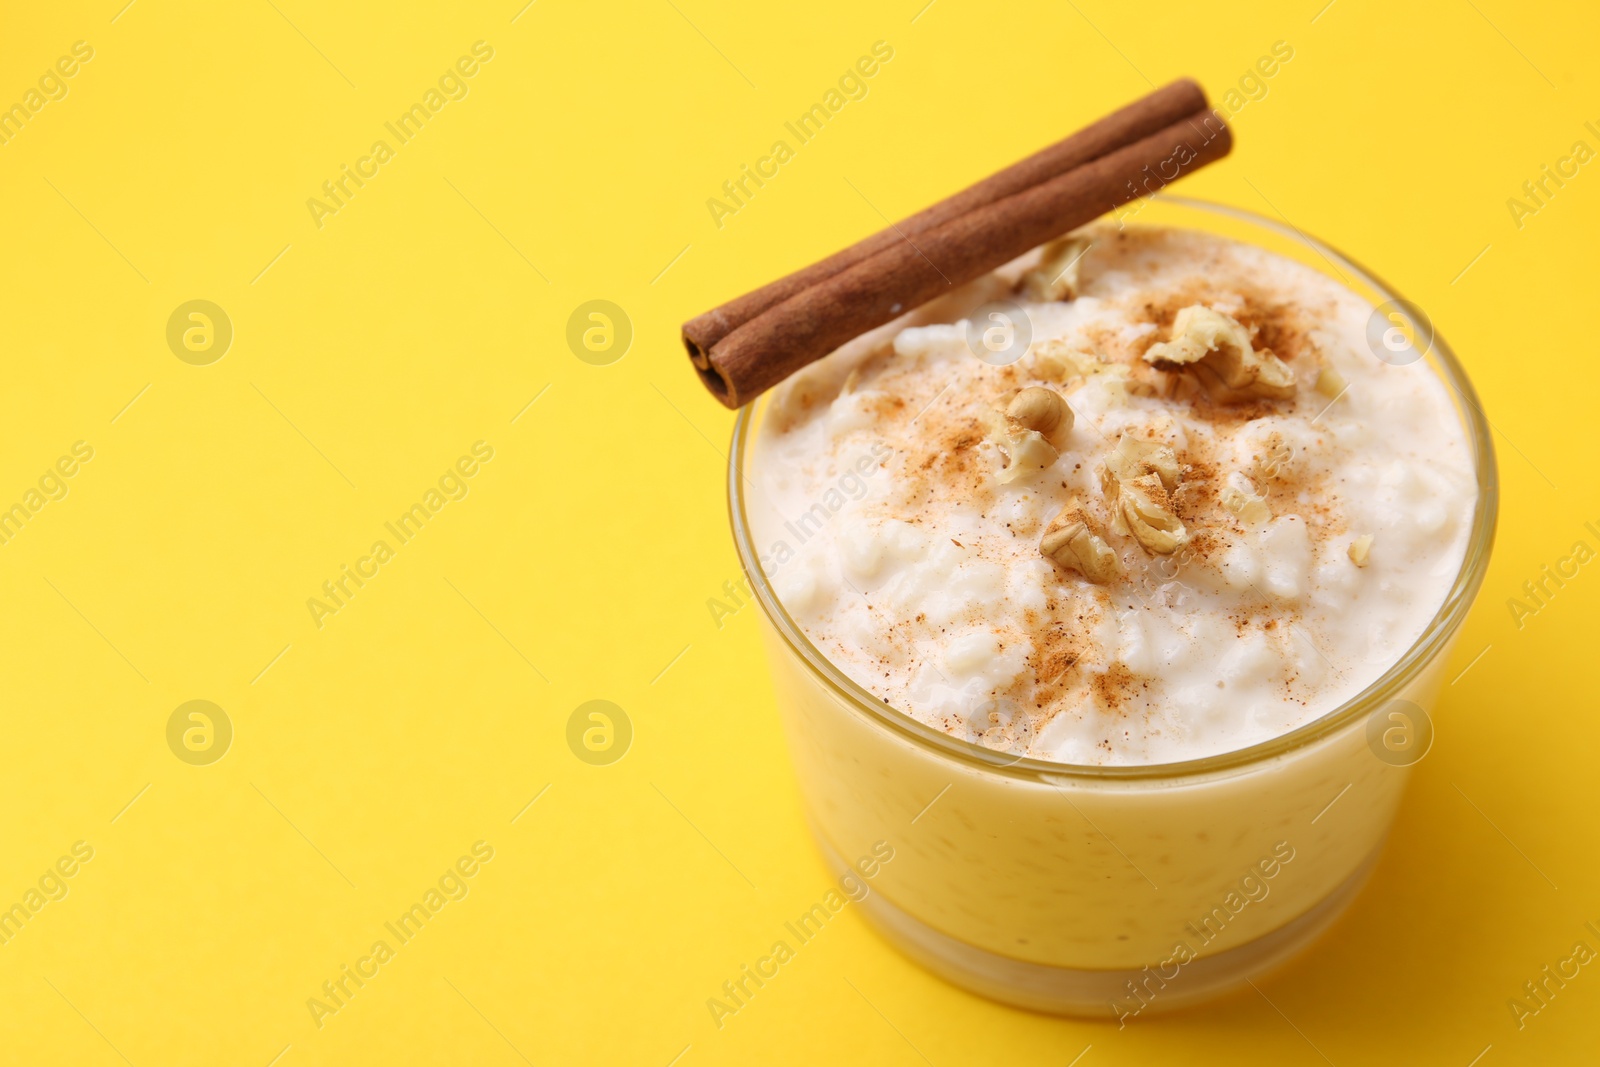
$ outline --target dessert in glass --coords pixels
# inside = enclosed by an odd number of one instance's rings
[[[1242,211],[1165,195],[1052,243],[841,347],[743,409],[737,421],[728,480],[735,541],[761,610],[777,698],[806,811],[822,853],[837,866],[887,840],[897,858],[875,881],[863,913],[892,944],[949,981],[1011,1004],[1126,1020],[1214,996],[1292,957],[1334,921],[1372,871],[1413,763],[1424,753],[1445,661],[1485,571],[1496,515],[1495,465],[1487,425],[1461,365],[1414,308],[1351,259],[1293,229]]]

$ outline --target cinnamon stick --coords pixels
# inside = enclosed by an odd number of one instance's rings
[[[1153,193],[1177,178],[1228,154],[1232,136],[1218,115],[1203,111],[1032,186],[959,215],[914,236],[896,240],[880,250],[804,288],[731,330],[711,347],[699,376],[725,406],[736,408],[842,344],[959,285],[979,277],[1044,242],[1076,228],[1133,199]]]
[[[1037,153],[900,222],[822,260],[746,294],[686,322],[682,329],[684,341],[697,368],[708,370],[710,349],[729,333],[772,306],[894,244],[1056,176],[1160,130],[1181,119],[1208,108],[1204,92],[1193,80],[1183,79],[1167,85]]]

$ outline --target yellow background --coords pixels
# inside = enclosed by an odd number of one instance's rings
[[[705,0],[367,5],[107,1],[7,6],[0,46],[0,103],[18,100],[76,40],[96,54],[0,153],[5,253],[0,259],[0,504],[18,500],[75,440],[96,454],[1,552],[0,905],[19,899],[79,839],[96,853],[0,953],[0,1061],[25,1064],[676,1063],[1410,1063],[1442,1065],[1593,1062],[1600,968],[1586,968],[1519,1032],[1505,1003],[1600,921],[1593,647],[1600,583],[1592,563],[1519,629],[1505,603],[1599,521],[1594,294],[1600,172],[1588,167],[1519,230],[1505,202],[1600,120],[1595,13],[1579,4],[1433,3],[1163,5],[814,2],[786,8]],[[1496,428],[1504,495],[1496,558],[1454,658],[1436,732],[1373,884],[1331,936],[1285,973],[1215,1006],[1125,1029],[1012,1012],[941,984],[889,950],[849,911],[719,1031],[704,1004],[829,886],[805,833],[750,608],[715,626],[705,602],[738,573],[723,509],[730,418],[691,375],[676,334],[681,320],[935,200],[1174,76],[1195,75],[1217,99],[1281,39],[1295,54],[1234,119],[1238,149],[1183,190],[1284,218],[1361,258],[1427,310],[1470,368]],[[895,49],[869,88],[719,230],[704,203],[880,39]],[[495,459],[338,614],[315,626],[305,604],[478,439]],[[470,886],[319,1030],[305,1004],[479,839],[496,849]],[[305,205],[479,39],[496,52],[450,103],[320,230]],[[567,316],[591,298],[617,302],[634,324],[632,349],[609,367],[581,363],[565,343]],[[224,307],[236,333],[226,357],[206,367],[181,363],[164,341],[168,316],[197,297]],[[586,766],[565,743],[568,715],[592,698],[625,708],[635,737],[620,763]],[[236,735],[219,763],[187,766],[166,746],[167,717],[193,698],[225,708]]]

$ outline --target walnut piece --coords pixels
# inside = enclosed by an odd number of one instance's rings
[[[1078,377],[1086,377],[1099,371],[1104,365],[1093,353],[1088,352],[1061,338],[1048,338],[1035,342],[1029,349],[1026,365],[1032,376],[1043,380],[1063,383]]]
[[[1042,251],[1038,266],[1024,274],[1021,280],[1021,286],[1028,299],[1040,302],[1074,300],[1080,291],[1080,263],[1092,242],[1081,236],[1068,236],[1047,244]]]
[[[1268,349],[1253,349],[1249,331],[1234,318],[1197,303],[1181,309],[1174,319],[1171,340],[1153,345],[1143,354],[1144,361],[1153,364],[1193,365],[1211,374],[1227,389],[1275,399],[1289,399],[1294,396],[1296,378],[1293,370]]]
[[[1011,401],[1006,411],[1006,416],[1015,426],[1048,435],[1064,424],[1064,430],[1070,430],[1075,419],[1070,408],[1059,394],[1047,388],[1034,386],[1023,389]]]
[[[1171,493],[1181,478],[1181,468],[1171,447],[1155,442],[1139,440],[1125,433],[1100,468],[1102,490],[1113,505],[1120,523],[1148,551],[1168,555],[1189,541],[1188,531],[1174,511]]]
[[[1150,396],[1158,395],[1161,383],[1133,377],[1131,368],[1126,364],[1096,353],[1084,350],[1063,339],[1053,338],[1037,342],[1030,348],[1025,366],[1028,375],[1049,382],[1071,383],[1078,379],[1099,378],[1103,383],[1106,397],[1111,406],[1124,406],[1129,395]]]
[[[1160,554],[1170,554],[1188,542],[1189,538],[1186,528],[1173,511],[1169,492],[1157,474],[1151,473],[1120,482],[1118,505],[1131,534],[1147,550]]]
[[[998,481],[1004,484],[1012,482],[1050,466],[1058,459],[1059,453],[1039,432],[1007,424],[992,435],[1005,453],[1008,465],[997,474]]]
[[[1040,543],[1040,552],[1058,565],[1078,572],[1093,583],[1108,584],[1122,572],[1115,554],[1095,525],[1079,498],[1073,497],[1047,526]]]
[[[1181,476],[1181,468],[1171,447],[1158,442],[1142,441],[1130,434],[1124,432],[1115,449],[1105,458],[1105,469],[1118,479],[1131,479],[1147,473],[1156,473],[1164,487],[1169,490],[1176,487]]]
[[[1370,534],[1363,534],[1355,539],[1348,547],[1347,553],[1351,561],[1358,567],[1364,567],[1368,565],[1370,549],[1375,537]]]

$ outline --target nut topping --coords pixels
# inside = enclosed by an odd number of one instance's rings
[[[1091,244],[1087,238],[1068,236],[1047,244],[1042,251],[1040,262],[1036,268],[1027,272],[1021,280],[1022,289],[1030,299],[1041,302],[1073,300],[1080,292],[1080,263]]]
[[[1252,345],[1249,331],[1234,318],[1199,304],[1181,308],[1174,320],[1171,340],[1153,345],[1143,354],[1144,361],[1153,364],[1194,365],[1211,374],[1226,388],[1250,394],[1277,399],[1293,398],[1296,382],[1294,371],[1267,349],[1255,350]]]
[[[1113,451],[1109,453],[1100,469],[1101,486],[1114,508],[1119,530],[1122,526],[1148,551],[1168,555],[1189,541],[1188,532],[1174,511],[1171,493],[1181,478],[1181,468],[1171,447],[1151,441],[1141,441],[1129,434],[1124,434]]]
[[[1119,575],[1121,569],[1115,553],[1097,530],[1079,498],[1073,497],[1047,526],[1040,543],[1041,554],[1064,568],[1075,570],[1092,582],[1105,585]]]
[[[1140,440],[1126,432],[1120,439],[1115,450],[1106,456],[1105,469],[1117,479],[1131,479],[1144,474],[1154,473],[1158,475],[1163,486],[1169,491],[1177,486],[1182,472],[1172,447],[1155,442]]]
[[[1368,565],[1370,549],[1375,537],[1370,534],[1365,534],[1356,538],[1349,546],[1347,552],[1349,559],[1358,567],[1364,567]]]
[[[1151,473],[1120,482],[1118,506],[1131,534],[1146,550],[1163,555],[1171,553],[1188,542],[1189,536],[1185,527],[1173,511],[1169,493],[1157,474]]]
[[[1059,456],[1058,452],[1039,432],[1009,425],[994,435],[1008,460],[1007,466],[998,473],[997,478],[1001,483],[1009,483],[1048,467],[1055,463]]]
[[[1065,382],[1078,377],[1085,377],[1103,370],[1109,364],[1104,364],[1092,353],[1085,351],[1080,347],[1061,339],[1045,339],[1034,344],[1029,351],[1026,365],[1033,377],[1050,381]]]
[[[1048,435],[1059,426],[1071,430],[1074,418],[1070,408],[1059,394],[1047,388],[1039,387],[1028,387],[1019,392],[1011,401],[1006,411],[1006,416],[1015,426]]]

